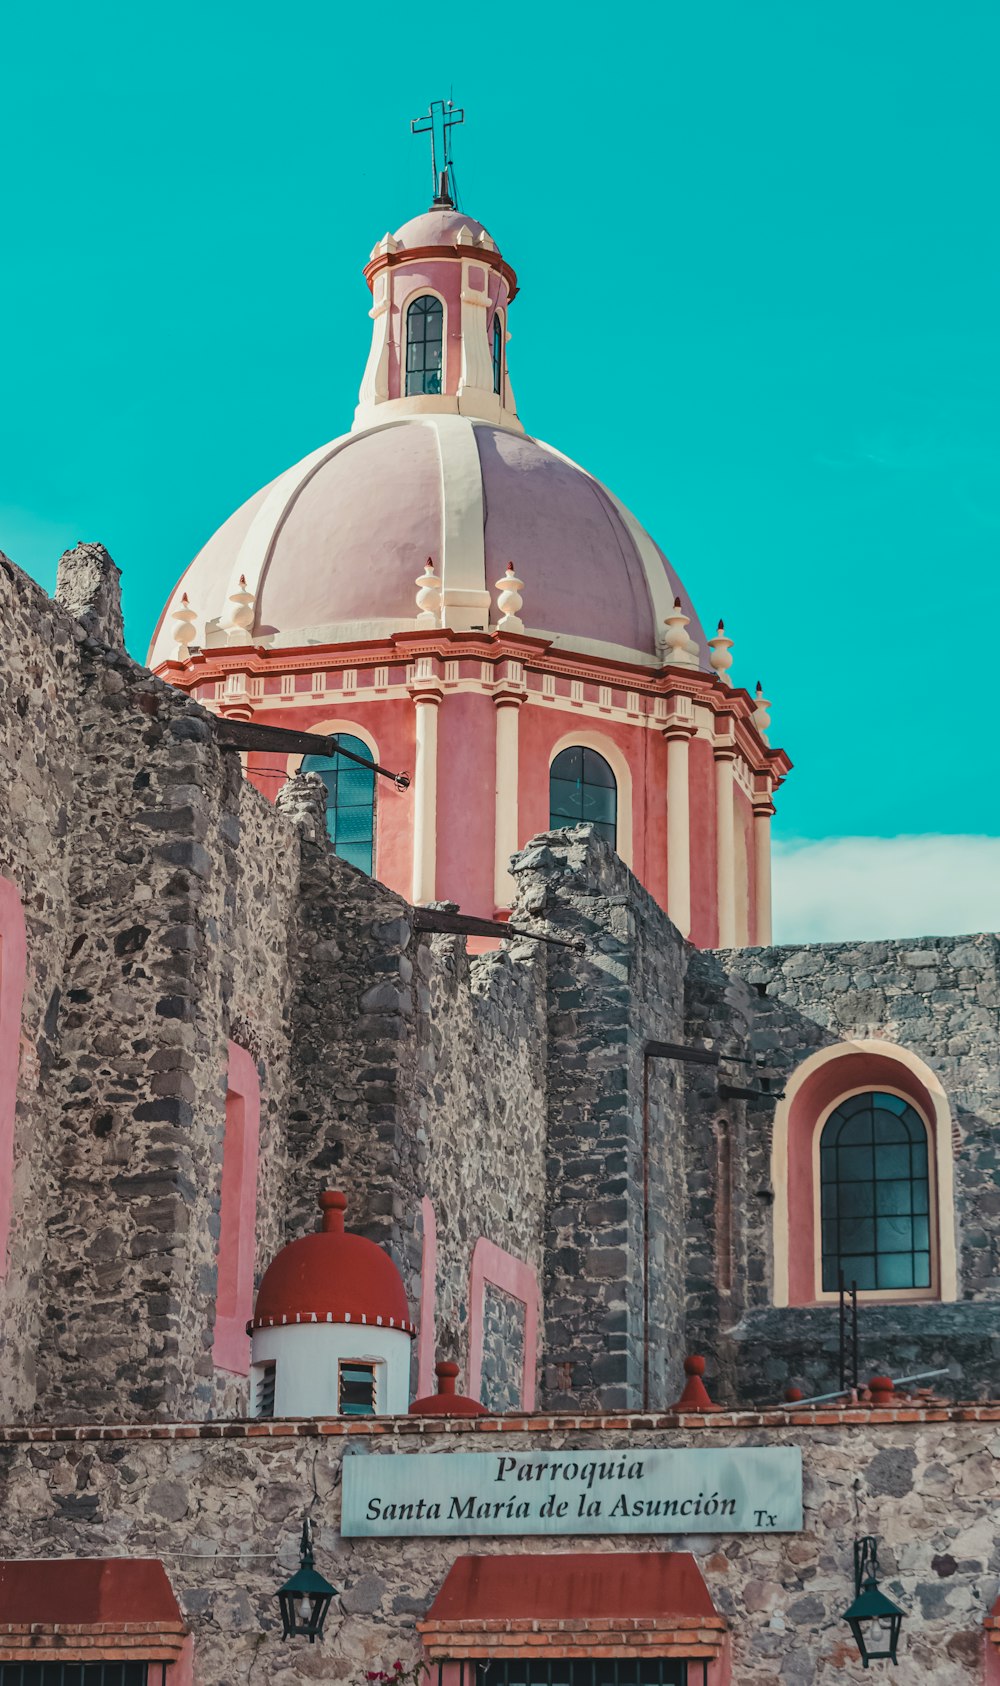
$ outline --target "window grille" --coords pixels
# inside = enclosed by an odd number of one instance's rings
[[[931,1285],[930,1207],[927,1128],[913,1107],[899,1096],[874,1091],[855,1095],[842,1102],[825,1122],[820,1143],[823,1291],[837,1292],[841,1270],[847,1284],[855,1283],[859,1292],[928,1289]]]
[[[374,1365],[341,1361],[339,1365],[339,1410],[342,1415],[353,1416],[363,1416],[374,1415],[376,1411],[376,1377]]]
[[[597,752],[589,748],[575,746],[564,750],[553,760],[550,771],[550,829],[568,828],[584,822],[593,824],[599,834],[615,845],[617,840],[617,786],[611,767]]]
[[[166,1662],[62,1662],[47,1663],[27,1662],[0,1662],[0,1686],[167,1686]]]
[[[373,768],[363,767],[339,757],[305,756],[302,761],[301,772],[318,772],[327,788],[327,829],[336,854],[370,875],[373,871],[375,804],[375,776]],[[336,741],[347,750],[371,763],[373,758],[367,745],[353,734],[337,734]]]
[[[442,387],[443,333],[443,308],[440,300],[430,295],[424,295],[414,300],[408,308],[406,322],[406,395],[440,394]]]
[[[641,1657],[560,1659],[539,1657],[530,1659],[506,1658],[502,1661],[481,1658],[458,1663],[458,1686],[708,1686],[708,1661],[703,1659],[691,1660]],[[445,1668],[452,1670],[457,1665],[438,1663],[436,1686],[443,1686]]]
[[[257,1416],[263,1418],[273,1418],[275,1402],[276,1365],[273,1361],[260,1366],[257,1376]]]

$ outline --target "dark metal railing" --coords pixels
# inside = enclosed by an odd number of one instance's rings
[[[858,1388],[859,1379],[858,1315],[857,1304],[857,1284],[853,1279],[848,1290],[842,1268],[839,1272],[839,1384],[841,1393]]]
[[[0,1662],[0,1686],[166,1686],[166,1662],[59,1661],[55,1662]]]

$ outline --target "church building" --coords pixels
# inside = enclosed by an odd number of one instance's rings
[[[517,277],[486,228],[458,208],[445,167],[431,208],[379,240],[368,259],[373,342],[352,429],[272,480],[219,528],[179,579],[142,666],[125,651],[117,565],[96,542],[64,554],[54,600],[0,554],[0,1686],[810,1686],[843,1686],[869,1669],[931,1686],[1000,1686],[1000,940],[995,933],[787,947],[771,945],[769,817],[790,760],[770,743],[763,690],[737,683],[725,627],[709,637],[662,551],[608,489],[521,425],[508,360]]]

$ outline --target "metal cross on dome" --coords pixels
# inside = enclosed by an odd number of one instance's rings
[[[448,175],[451,165],[450,129],[464,122],[464,110],[455,108],[451,99],[432,101],[427,114],[411,121],[411,133],[416,134],[430,133],[431,143],[433,190],[435,196],[450,197],[448,193]]]

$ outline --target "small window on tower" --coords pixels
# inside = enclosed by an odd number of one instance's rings
[[[499,314],[495,314],[493,319],[492,342],[492,349],[494,392],[499,395],[502,389],[503,335],[502,323]]]
[[[406,321],[406,395],[440,394],[442,389],[443,333],[443,307],[441,301],[432,295],[423,295],[409,305]]]
[[[339,1410],[342,1415],[357,1416],[374,1415],[376,1410],[376,1377],[374,1364],[369,1364],[341,1361],[339,1365]]]
[[[262,1364],[256,1371],[257,1379],[257,1406],[256,1415],[261,1418],[274,1418],[276,1366],[274,1362]]]

